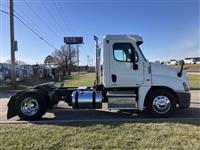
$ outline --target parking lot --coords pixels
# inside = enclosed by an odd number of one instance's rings
[[[46,113],[43,117],[41,121],[44,122],[65,122],[86,121],[143,121],[150,120],[152,121],[157,120],[155,121],[162,120],[168,121],[183,122],[191,122],[200,123],[200,91],[198,90],[191,90],[191,95],[192,95],[190,108],[189,109],[179,110],[176,111],[172,118],[156,119],[152,118],[146,113],[140,113],[138,114],[134,112],[130,113],[131,112],[125,112],[113,110],[108,110],[104,108],[106,108],[106,104],[102,105],[104,109],[100,110],[73,110],[69,107],[64,102],[60,102],[57,107],[57,108]],[[15,92],[10,92],[8,93],[0,93],[0,121],[1,123],[12,122],[16,123],[17,122],[15,121],[20,122],[19,118],[18,117],[14,117],[8,120],[7,120],[6,116],[7,112],[7,105],[9,98]]]

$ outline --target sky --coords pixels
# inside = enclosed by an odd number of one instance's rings
[[[80,65],[87,65],[87,55],[91,58],[95,59],[95,47],[93,39],[93,35],[97,35],[102,43],[103,35],[110,34],[137,34],[144,38],[144,42],[141,48],[145,56],[149,61],[177,59],[179,60],[188,57],[200,57],[200,1],[198,0],[114,0],[61,0],[14,0],[14,13],[24,21],[41,36],[49,41],[56,48],[51,47],[25,27],[20,21],[15,18],[14,22],[15,32],[15,38],[18,42],[18,50],[16,53],[16,59],[32,64],[35,63],[43,63],[45,57],[61,47],[64,43],[64,37],[69,36],[83,36],[84,40],[84,44],[79,47],[80,51]],[[0,62],[4,62],[10,58],[10,42],[9,19],[8,15],[0,12]],[[0,0],[0,9],[9,12],[9,5],[7,0]]]

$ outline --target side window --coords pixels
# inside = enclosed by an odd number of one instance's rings
[[[114,44],[113,45],[113,51],[115,60],[123,62],[133,62],[134,59],[136,63],[138,60],[138,56],[134,48],[131,43],[116,43]],[[136,57],[135,58],[135,59],[132,58]]]

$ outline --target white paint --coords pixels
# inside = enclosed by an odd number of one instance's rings
[[[144,108],[144,104],[145,98],[147,93],[151,87],[149,86],[141,86],[139,89],[139,98],[138,105],[138,109],[142,111]]]
[[[177,69],[172,67],[154,63],[150,63],[146,61],[141,52],[138,48],[136,43],[139,42],[137,41],[143,42],[142,38],[138,36],[134,35],[108,35],[104,37],[103,46],[103,83],[105,87],[138,87],[139,89],[139,97],[138,106],[139,110],[143,110],[143,108],[145,97],[149,89],[153,86],[162,86],[167,87],[175,91],[176,92],[180,91],[184,92],[185,90],[183,86],[183,82],[185,82],[188,86],[188,80],[186,76],[186,72],[184,70],[182,77],[178,77],[177,74],[180,71]],[[116,43],[130,43],[134,48],[138,55],[139,61],[137,62],[138,66],[138,70],[133,70],[133,63],[129,62],[121,62],[114,59],[113,49],[113,45]],[[115,75],[117,76],[117,81],[113,82],[111,77],[113,73]]]
[[[129,36],[125,35],[108,35],[104,37],[104,47],[103,51],[104,53],[103,57],[104,55],[103,61],[104,59],[103,66],[104,64],[103,70],[104,74],[104,78],[103,82],[105,87],[137,87],[141,86],[144,82],[144,66],[143,68],[144,59],[138,48],[136,44],[137,41],[142,41],[142,38],[138,37],[140,36],[133,35]],[[137,53],[139,58],[139,61],[137,62],[138,66],[138,70],[133,70],[133,63],[131,62],[124,62],[118,61],[114,58],[113,47],[113,45],[116,43],[129,43],[133,46]],[[112,77],[111,79],[112,74],[117,76],[117,80],[116,82],[112,82]],[[109,43],[107,43],[107,40],[109,40]]]

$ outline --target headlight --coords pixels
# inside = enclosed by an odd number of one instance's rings
[[[183,82],[183,86],[185,90],[185,91],[189,91],[189,88],[185,82]]]

